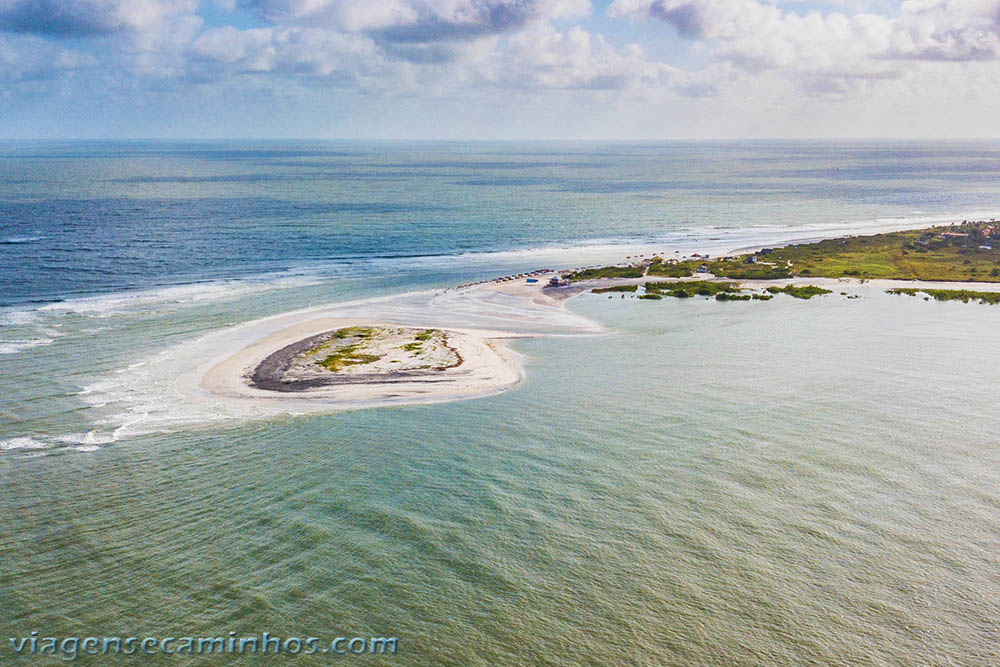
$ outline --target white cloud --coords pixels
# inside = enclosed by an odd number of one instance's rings
[[[671,24],[684,36],[712,43],[714,57],[751,71],[774,69],[803,74],[812,80],[824,73],[833,77],[878,79],[902,75],[913,68],[900,63],[906,60],[966,61],[997,59],[1000,55],[1000,3],[995,0],[908,0],[902,3],[896,15],[810,11],[802,14],[787,10],[776,4],[754,0],[615,0],[609,11],[612,16],[649,17]]]
[[[630,44],[618,49],[600,35],[592,35],[578,26],[561,33],[548,24],[538,24],[511,37],[497,53],[486,73],[487,78],[507,87],[571,89],[622,90],[650,87],[663,89],[691,85],[690,76],[674,67],[649,60],[639,44]]]
[[[99,35],[119,32],[156,30],[171,18],[196,12],[199,0],[0,0],[0,31],[20,33],[29,33],[60,37],[75,37]]]
[[[27,87],[43,92],[49,84],[56,83],[62,78],[93,65],[97,62],[91,54],[50,44],[38,37],[31,35],[0,35],[0,80],[3,84],[3,96],[10,96],[18,90]]]
[[[929,117],[948,99],[958,104],[998,105],[990,78],[1000,76],[1000,0],[614,0],[607,13],[593,17],[590,0],[217,0],[211,20],[232,11],[260,27],[204,26],[198,0],[0,0],[0,75],[8,100],[18,88],[95,99],[184,96],[194,89],[199,96],[253,100],[264,97],[338,101],[352,94],[392,109],[404,98],[414,105],[462,104],[474,99],[484,109],[510,104],[539,111],[573,99],[566,113],[615,115],[607,110],[695,108],[729,118],[737,108],[765,118],[770,107],[776,120],[795,112],[828,120],[832,100],[859,108],[884,108],[879,95],[905,100],[909,114],[922,103]],[[621,35],[627,20],[650,20],[636,35],[649,41],[634,44],[600,35]],[[599,27],[609,21],[618,23],[613,30]],[[584,25],[573,25],[575,18],[587,16]]]
[[[410,41],[433,41],[441,39],[470,38],[515,30],[537,20],[583,16],[591,11],[589,0],[371,0],[362,3],[351,0],[239,0],[238,5],[248,9],[268,20],[279,23],[302,23],[319,24],[351,32],[384,32],[390,37]]]

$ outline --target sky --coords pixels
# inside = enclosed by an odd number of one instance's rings
[[[0,0],[0,138],[334,138],[494,140],[521,139],[631,140],[777,138],[955,138],[1000,137],[1000,0],[136,0]]]

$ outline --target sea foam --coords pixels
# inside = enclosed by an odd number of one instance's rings
[[[33,450],[46,449],[52,446],[34,438],[25,436],[20,436],[0,441],[0,450]]]

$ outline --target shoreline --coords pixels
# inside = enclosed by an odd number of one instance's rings
[[[282,391],[273,387],[279,381],[269,375],[260,386],[251,379],[269,359],[278,354],[281,361],[308,347],[314,340],[336,329],[359,326],[374,327],[399,326],[401,324],[367,320],[320,318],[288,327],[265,336],[208,369],[202,377],[198,387],[212,395],[225,398],[275,402],[286,401],[303,401],[316,402],[332,407],[353,408],[360,403],[373,405],[436,402],[479,397],[498,393],[519,383],[524,374],[513,352],[503,345],[502,340],[521,336],[515,333],[476,329],[440,328],[448,336],[448,343],[460,356],[463,363],[448,369],[343,377],[331,382],[316,383],[302,388]]]
[[[525,375],[516,354],[503,343],[507,340],[543,335],[493,329],[478,329],[430,324],[425,320],[410,323],[403,318],[390,321],[355,318],[321,318],[296,324],[264,335],[204,372],[198,385],[200,389],[216,397],[241,400],[275,402],[290,401],[316,403],[335,410],[377,406],[440,402],[483,397],[503,392],[519,384]],[[333,331],[349,327],[428,327],[441,330],[461,360],[460,364],[450,368],[342,375],[322,381],[300,381],[302,385],[291,388],[284,386],[273,370]],[[545,281],[561,272],[536,273],[539,282],[528,284],[524,278],[505,277],[444,291],[499,293],[554,311],[564,310],[567,300],[596,288],[669,282],[678,283],[705,281],[723,283],[737,282],[745,288],[762,290],[769,286],[797,286],[815,285],[828,288],[845,287],[883,290],[902,287],[957,289],[969,286],[966,282],[814,277],[795,277],[780,279],[732,279],[706,274],[684,277],[644,276],[637,278],[600,278],[577,281],[558,287],[548,287]],[[1000,283],[976,283],[983,291],[1000,292]]]
[[[225,350],[198,380],[198,389],[219,398],[232,399],[251,406],[292,400],[336,410],[379,405],[447,401],[491,395],[513,387],[523,379],[524,372],[502,340],[533,335],[551,335],[559,330],[552,324],[569,313],[565,305],[569,299],[597,288],[646,286],[641,298],[661,300],[661,290],[650,290],[648,284],[735,283],[744,291],[773,292],[812,286],[818,289],[792,295],[804,298],[847,288],[858,289],[924,288],[945,291],[971,287],[967,281],[871,278],[847,265],[830,275],[810,275],[817,250],[801,250],[793,266],[805,266],[798,275],[792,274],[793,260],[780,256],[799,245],[773,250],[775,261],[764,261],[759,253],[743,257],[737,250],[715,261],[697,253],[679,258],[628,256],[624,264],[576,269],[538,269],[431,292],[428,299],[410,310],[393,308],[379,313],[377,308],[339,309],[341,317],[317,316],[277,330],[261,321],[245,325],[247,343],[235,353]],[[954,266],[972,265],[971,252],[978,251],[979,262],[997,262],[989,276],[1000,276],[1000,259],[981,251],[994,252],[988,240],[998,237],[998,222],[963,223],[962,233],[929,231],[891,239],[891,248],[908,256],[907,247],[917,254],[944,247],[952,253],[936,261],[955,275]],[[342,329],[355,328],[431,328],[441,332],[441,344],[455,355],[451,361],[409,363],[421,344],[385,339],[368,351],[359,341],[343,348],[348,362],[331,362],[311,356]],[[744,295],[730,298],[701,286],[697,291],[720,300],[769,300],[772,296]],[[830,246],[835,254],[849,243],[867,245],[880,236],[866,237],[838,237],[843,243]],[[976,281],[975,286],[992,293],[1000,292],[1000,282]],[[604,327],[588,327],[577,327],[577,333],[595,333]],[[670,296],[691,297],[685,289],[671,291]],[[500,328],[468,328],[475,321]],[[976,234],[988,235],[976,251]],[[515,311],[522,316],[520,333],[517,319],[509,319]],[[336,304],[329,305],[326,313],[337,312]],[[367,340],[372,333],[351,340]]]

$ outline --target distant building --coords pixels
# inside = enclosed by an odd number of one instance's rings
[[[744,263],[747,264],[754,264],[758,261],[756,256],[754,255],[749,255],[744,259]]]
[[[708,269],[707,265],[703,264],[702,264],[697,267],[696,272],[699,273],[707,273]]]

